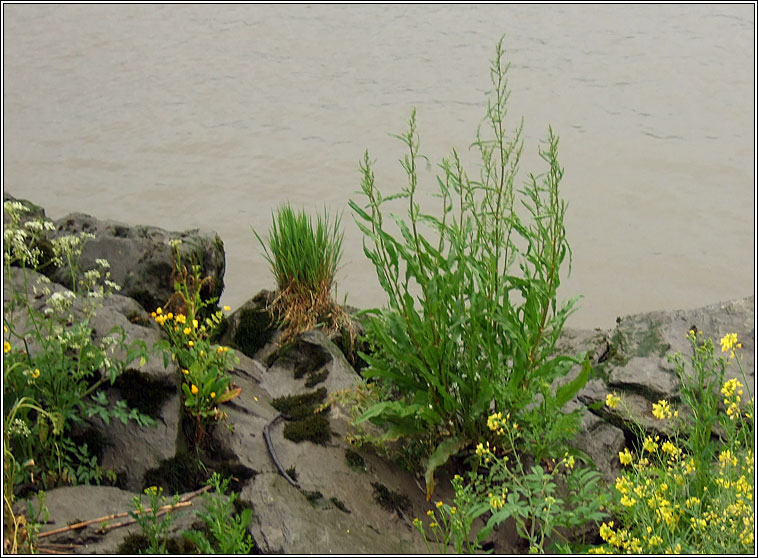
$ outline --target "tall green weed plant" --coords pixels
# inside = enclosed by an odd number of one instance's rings
[[[437,215],[424,212],[419,201],[419,142],[414,109],[407,133],[397,136],[407,148],[402,164],[409,182],[398,192],[384,196],[377,185],[368,151],[361,162],[363,203],[349,201],[364,238],[364,252],[375,266],[379,282],[389,298],[387,307],[367,312],[366,333],[375,351],[362,356],[370,366],[363,375],[390,385],[398,396],[373,405],[359,420],[371,420],[387,428],[386,438],[424,439],[427,446],[426,475],[428,499],[433,489],[433,471],[461,449],[487,435],[486,418],[492,411],[508,411],[534,433],[535,455],[540,459],[563,450],[561,443],[575,427],[577,417],[564,418],[559,409],[581,386],[581,380],[556,393],[553,382],[566,374],[577,358],[554,355],[555,343],[577,299],[559,305],[557,299],[562,264],[571,254],[564,227],[566,204],[558,192],[563,170],[557,160],[558,139],[551,128],[539,152],[548,169],[542,174],[530,174],[522,189],[516,189],[522,146],[523,119],[510,136],[506,128],[507,104],[510,94],[501,38],[490,71],[492,85],[486,115],[472,146],[482,160],[477,177],[469,175],[455,150],[438,165],[442,173],[436,180],[440,211]],[[388,202],[406,204],[406,216],[388,213]],[[517,200],[525,216],[517,213]]]

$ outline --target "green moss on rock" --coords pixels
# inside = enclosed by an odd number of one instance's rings
[[[270,341],[275,331],[275,325],[268,311],[264,309],[245,309],[240,312],[239,321],[232,340],[233,344],[237,348],[244,354],[251,358]]]
[[[276,363],[284,367],[293,369],[294,378],[298,379],[315,372],[322,368],[333,359],[332,354],[322,346],[307,342],[301,338],[297,339],[283,346],[268,358],[266,365],[271,366]]]
[[[179,453],[174,457],[164,460],[156,468],[146,471],[143,478],[143,488],[154,486],[162,487],[165,494],[174,494],[192,491],[201,488],[207,480],[208,475],[198,458],[188,453]]]
[[[330,441],[332,434],[328,419],[322,414],[315,414],[297,421],[289,422],[285,424],[283,432],[284,437],[294,442],[298,443],[306,440],[315,443],[323,445]]]
[[[298,420],[313,415],[315,408],[327,397],[327,391],[325,387],[322,387],[317,390],[298,395],[290,395],[277,398],[272,401],[272,406],[283,414],[288,419]]]
[[[350,469],[359,472],[366,472],[366,467],[364,458],[359,454],[353,450],[349,449],[345,449],[345,459],[346,463]]]
[[[372,482],[371,484],[374,489],[373,496],[376,502],[386,510],[397,513],[400,516],[410,513],[411,509],[410,499],[406,496],[390,489],[381,483]]]
[[[308,373],[307,379],[304,385],[309,388],[313,387],[325,381],[329,374],[328,368],[324,366],[322,369],[316,371],[312,371]]]

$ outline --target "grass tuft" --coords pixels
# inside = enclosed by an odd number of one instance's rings
[[[342,251],[343,234],[340,230],[340,216],[332,218],[325,209],[323,216],[318,216],[315,225],[304,211],[295,212],[289,204],[284,204],[273,215],[267,243],[253,230],[256,237],[262,246],[277,283],[278,292],[270,308],[271,314],[286,325],[282,338],[283,343],[321,323],[330,329],[338,329],[341,324],[350,323],[349,317],[333,299],[331,292]]]

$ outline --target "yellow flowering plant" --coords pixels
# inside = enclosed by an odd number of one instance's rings
[[[602,524],[600,531],[603,545],[590,549],[592,553],[633,553],[754,554],[754,416],[740,407],[738,398],[744,395],[745,386],[735,378],[723,382],[726,365],[732,360],[731,351],[738,349],[736,333],[722,338],[722,351],[731,353],[729,360],[715,358],[711,339],[700,343],[694,330],[687,335],[693,344],[693,374],[686,375],[680,354],[674,357],[682,383],[682,400],[689,408],[689,412],[680,414],[668,401],[661,400],[651,406],[651,415],[667,425],[673,434],[668,438],[646,434],[641,425],[635,423],[640,441],[636,452],[626,448],[618,455],[624,471],[616,481],[611,507],[615,520]],[[698,380],[709,393],[696,393]],[[712,440],[711,435],[717,426],[720,436]],[[739,354],[734,356],[744,376]],[[723,396],[723,406],[719,404],[718,396]]]
[[[489,506],[481,502],[475,502],[471,489],[464,485],[462,477],[457,474],[451,482],[456,490],[455,505],[452,506],[441,501],[436,502],[434,508],[426,511],[430,521],[425,525],[421,519],[414,518],[413,525],[422,535],[429,553],[446,554],[451,548],[457,553],[474,554],[479,547],[478,541],[472,541],[469,536],[474,520],[489,510]]]
[[[681,386],[681,400],[692,412],[694,419],[684,422],[689,434],[685,438],[686,446],[698,465],[697,479],[700,489],[708,484],[709,466],[715,458],[717,446],[714,436],[714,428],[718,425],[731,432],[732,436],[738,436],[737,428],[741,421],[734,422],[735,414],[739,414],[741,398],[744,394],[742,388],[736,388],[737,379],[725,381],[726,368],[735,358],[734,349],[741,347],[736,333],[727,333],[721,340],[721,351],[730,353],[730,358],[716,357],[713,340],[709,338],[702,342],[695,330],[690,330],[687,335],[693,351],[688,368],[681,353],[673,355],[670,360],[675,363]],[[736,361],[745,384],[747,384],[740,357]],[[668,416],[665,409],[654,409],[654,416],[661,418],[661,414]],[[722,394],[728,415],[721,414]]]
[[[156,343],[154,350],[162,350],[164,357],[164,365],[168,366],[169,359],[176,361],[182,372],[181,377],[185,408],[195,421],[195,444],[200,443],[210,425],[215,421],[225,419],[226,415],[217,406],[236,397],[242,390],[232,385],[228,372],[239,360],[227,347],[213,345],[210,340],[223,324],[223,312],[219,310],[202,319],[207,308],[215,304],[215,299],[204,300],[200,293],[204,283],[200,276],[199,266],[195,266],[189,271],[182,264],[178,240],[173,244],[176,270],[175,294],[165,308],[159,307],[151,314],[154,320],[165,332],[167,339]],[[175,313],[167,308],[174,308]]]
[[[562,533],[575,531],[577,527],[604,519],[606,515],[602,510],[606,499],[600,488],[600,473],[587,466],[585,457],[568,451],[558,460],[546,459],[533,466],[518,447],[522,429],[509,414],[499,412],[490,415],[486,423],[495,442],[485,441],[477,444],[474,453],[474,467],[468,474],[468,480],[456,474],[452,482],[455,492],[454,507],[438,502],[437,511],[428,526],[442,552],[451,541],[458,553],[463,549],[470,553],[480,548],[482,542],[496,526],[511,518],[515,521],[518,534],[528,542],[531,552],[543,552],[552,545],[569,544]],[[471,537],[471,531],[474,520],[485,514],[490,514],[484,526]],[[417,519],[413,524],[427,539],[423,523]]]

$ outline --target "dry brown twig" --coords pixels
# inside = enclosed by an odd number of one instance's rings
[[[89,525],[111,521],[111,520],[129,516],[130,512],[121,512],[77,523],[37,534],[38,539],[85,527]],[[168,504],[160,507],[157,511],[157,515],[162,515],[176,509],[187,507],[192,505],[191,499],[211,489],[209,485],[189,493],[182,497],[177,504]],[[109,530],[135,523],[136,519],[132,518],[128,520],[116,524],[104,526],[104,530]],[[144,510],[144,513],[153,513],[152,508]]]

